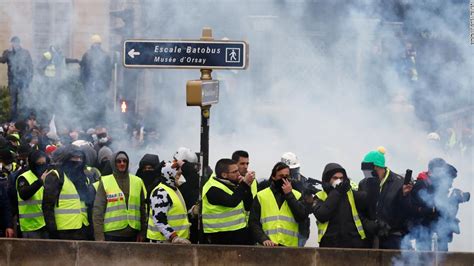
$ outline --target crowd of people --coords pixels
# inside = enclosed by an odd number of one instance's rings
[[[447,251],[454,233],[460,233],[457,215],[459,204],[469,200],[470,194],[451,187],[457,175],[457,169],[441,158],[435,158],[428,162],[427,171],[420,173],[414,181],[408,171],[405,177],[395,173],[386,165],[384,148],[380,147],[367,153],[361,161],[361,170],[365,178],[357,184],[349,177],[344,167],[337,163],[327,163],[319,180],[303,176],[297,156],[292,152],[285,153],[269,172],[269,176],[257,179],[250,167],[250,157],[247,151],[238,150],[217,162],[210,176],[200,176],[200,165],[197,155],[187,148],[180,147],[169,161],[161,160],[157,154],[144,154],[134,175],[130,172],[131,159],[126,151],[115,149],[105,127],[92,127],[85,132],[79,129],[57,132],[51,128],[38,126],[35,114],[24,119],[21,115],[30,110],[22,110],[21,95],[27,91],[36,70],[49,94],[46,98],[54,98],[64,76],[62,72],[66,63],[78,63],[81,69],[79,77],[90,105],[87,121],[94,125],[104,122],[105,106],[104,102],[111,80],[112,67],[111,58],[101,49],[101,37],[95,34],[91,39],[92,45],[80,60],[65,58],[55,45],[44,52],[36,69],[28,51],[21,47],[19,37],[11,38],[11,47],[2,54],[0,62],[8,64],[8,86],[10,93],[11,122],[3,125],[0,130],[0,236],[12,238],[53,239],[191,244],[250,245],[304,247],[310,241],[317,242],[320,247],[399,249],[411,247],[406,243],[414,240],[416,250],[430,250],[434,238],[437,249]],[[408,42],[399,69],[413,85],[419,80],[414,45]],[[451,150],[460,149],[464,154],[470,146],[453,130],[443,140]],[[315,216],[318,240],[310,240],[311,223],[310,216]],[[440,136],[433,132],[428,136],[430,140],[440,141]],[[51,114],[48,110],[36,110],[40,116],[43,112]]]
[[[1,235],[5,237],[81,240],[194,244],[251,245],[301,247],[306,246],[310,233],[310,216],[315,215],[318,232],[317,241],[320,247],[405,249],[404,241],[415,239],[417,250],[430,250],[433,234],[437,236],[437,248],[447,250],[453,234],[459,232],[459,221],[456,217],[459,203],[469,201],[469,194],[452,188],[453,179],[457,176],[456,168],[439,157],[429,161],[427,172],[421,172],[416,180],[396,174],[386,166],[384,147],[368,152],[362,161],[361,169],[365,177],[359,184],[351,181],[342,165],[328,162],[319,180],[306,177],[300,172],[301,166],[296,155],[290,152],[284,154],[271,170],[269,178],[257,179],[254,171],[249,170],[250,156],[246,151],[237,150],[230,157],[218,160],[210,177],[200,177],[200,166],[197,155],[188,148],[179,148],[169,162],[160,159],[157,154],[144,154],[134,175],[130,171],[130,158],[126,151],[113,151],[110,137],[105,129],[100,127],[83,132],[72,131],[67,135],[55,136],[37,128],[34,116],[24,121],[5,124],[0,137],[0,199]]]

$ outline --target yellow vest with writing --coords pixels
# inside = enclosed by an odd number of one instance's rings
[[[143,181],[139,177],[129,174],[129,181],[130,179],[128,205],[126,202],[124,194],[118,185],[113,175],[103,176],[101,180],[106,194],[107,204],[104,219],[104,232],[107,232],[121,230],[129,226],[136,230],[141,230],[141,226],[140,219],[141,215],[140,211],[141,197],[142,190],[145,195],[145,193]]]

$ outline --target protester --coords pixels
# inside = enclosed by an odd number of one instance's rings
[[[254,239],[264,246],[281,246],[298,247],[298,224],[306,219],[308,215],[304,204],[301,199],[301,193],[293,189],[290,180],[290,170],[289,166],[279,161],[273,168],[271,174],[271,183],[270,187],[258,192],[253,204],[250,214],[249,225],[251,231]]]
[[[152,242],[156,242],[184,244],[189,244],[191,243],[189,239],[190,235],[190,223],[188,219],[188,213],[182,196],[177,186],[177,182],[181,173],[178,165],[168,162],[162,169],[162,174],[161,181],[151,192],[151,210],[148,221],[147,237]]]
[[[428,171],[420,173],[415,184],[412,192],[413,200],[413,208],[414,212],[410,234],[416,241],[416,250],[432,250],[433,235],[436,234],[437,250],[442,251],[448,251],[448,243],[452,241],[453,233],[460,233],[459,226],[459,221],[456,217],[459,204],[465,202],[469,201],[470,193],[465,193],[458,189],[452,189],[453,180],[457,177],[457,169],[442,158],[433,158],[428,165]]]
[[[21,47],[20,42],[20,38],[16,36],[11,38],[11,49],[5,50],[0,58],[0,63],[6,63],[8,66],[8,84],[10,95],[10,103],[11,111],[10,120],[16,120],[19,116],[19,108],[24,104],[23,101],[33,77],[33,65],[31,56],[28,50]]]
[[[334,163],[328,163],[325,167],[322,175],[323,191],[316,193],[317,200],[313,212],[317,220],[318,230],[318,241],[320,247],[357,248],[368,248],[366,237],[361,218],[358,210],[364,208],[366,203],[366,194],[362,192],[357,191],[356,185],[352,183],[348,177],[344,168],[338,164]]]
[[[84,155],[76,146],[71,145],[64,146],[55,151],[53,155],[53,163],[57,169],[48,171],[45,177],[44,184],[43,211],[46,225],[50,238],[57,239],[80,240],[88,240],[91,234],[90,219],[87,208],[91,203],[93,199],[93,190],[83,171],[84,159]]]
[[[29,155],[28,162],[28,170],[20,175],[17,179],[16,185],[17,189],[18,208],[20,229],[23,237],[26,238],[36,238],[47,239],[49,237],[42,208],[44,188],[43,186],[43,182],[49,163],[49,159],[43,151],[36,150]]]
[[[392,171],[385,165],[385,150],[382,146],[378,148],[380,149],[371,151],[364,157],[362,167],[365,178],[359,184],[359,190],[367,193],[368,208],[363,215],[367,218],[366,228],[369,233],[369,241],[371,241],[373,247],[383,249],[400,249],[402,239],[407,233],[407,218],[409,217],[411,208],[410,193],[413,187],[412,183],[405,185],[403,178]]]
[[[145,197],[146,199],[146,190],[142,180],[139,177],[129,174],[129,157],[124,151],[120,151],[112,156],[113,160],[113,174],[102,177],[98,186],[94,204],[93,217],[94,232],[96,241],[142,242],[145,237],[147,227],[147,215]]]
[[[254,180],[253,174],[249,173],[243,178],[239,174],[237,163],[231,159],[223,159],[219,160],[216,164],[215,173],[206,183],[203,188],[203,196],[202,219],[204,231],[210,244],[239,245],[243,245],[250,244],[250,235],[247,226],[245,211],[250,210],[253,198],[250,189],[251,184]]]

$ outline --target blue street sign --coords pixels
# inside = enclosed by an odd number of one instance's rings
[[[192,41],[170,40],[128,40],[124,42],[123,61],[125,67],[140,68],[186,68],[209,69],[245,69],[248,64],[248,46],[246,42],[242,41]]]

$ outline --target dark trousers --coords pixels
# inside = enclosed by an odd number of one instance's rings
[[[87,237],[87,230],[85,226],[81,227],[83,228],[72,230],[63,230],[57,231],[56,235],[53,237],[52,238],[67,240],[88,240]]]
[[[114,236],[105,234],[104,237],[105,241],[125,242],[136,242],[136,237],[130,237]]]
[[[209,242],[209,244],[230,245],[250,245],[250,235],[248,229],[249,228],[244,228],[234,231],[223,232],[213,233],[209,233],[205,234],[205,235]]]
[[[26,232],[22,232],[22,236],[23,238],[34,239],[49,239],[49,235],[46,229],[44,227],[40,229],[39,230]]]

